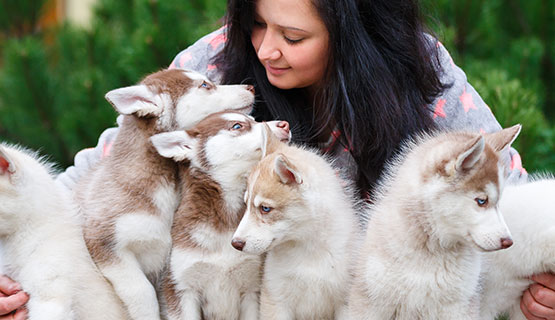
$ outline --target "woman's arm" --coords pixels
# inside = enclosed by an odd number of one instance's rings
[[[440,79],[444,83],[450,85],[436,100],[431,107],[434,118],[440,129],[447,130],[468,130],[486,133],[500,130],[501,126],[496,119],[491,110],[468,81],[466,75],[462,69],[455,65],[450,55],[440,42],[435,42],[439,52],[439,58],[442,71]],[[523,182],[527,181],[527,173],[522,165],[520,155],[513,147],[506,152],[504,159],[506,165],[509,169],[509,179],[511,183]]]

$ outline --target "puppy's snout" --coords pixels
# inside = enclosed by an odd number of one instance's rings
[[[247,85],[247,90],[254,94],[255,94],[255,90],[253,85]]]
[[[246,242],[244,240],[236,238],[233,238],[231,243],[234,248],[240,251],[242,251],[244,247]]]
[[[277,127],[283,130],[288,134],[290,130],[289,123],[286,121],[279,121],[277,125]]]
[[[513,240],[510,238],[502,238],[501,241],[501,245],[502,249],[506,249],[512,246],[513,244]]]

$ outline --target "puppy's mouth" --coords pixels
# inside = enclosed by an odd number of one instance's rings
[[[280,141],[285,143],[289,143],[291,140],[291,133],[289,133],[286,137],[282,138],[280,138]]]

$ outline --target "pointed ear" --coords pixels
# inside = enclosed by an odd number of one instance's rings
[[[263,158],[267,155],[272,153],[276,151],[278,146],[281,142],[274,134],[269,126],[266,122],[263,122],[263,127],[262,134],[263,138],[262,143],[262,158]]]
[[[455,165],[455,169],[458,171],[462,171],[470,169],[477,163],[481,156],[484,149],[485,143],[483,136],[478,136],[468,142],[465,146],[462,153],[457,157]]]
[[[302,184],[303,182],[302,178],[297,170],[283,154],[281,154],[276,157],[274,164],[274,171],[281,181],[282,183],[287,184]]]
[[[137,116],[142,117],[159,115],[162,109],[160,105],[161,102],[157,95],[152,93],[146,85],[137,85],[115,89],[108,92],[105,97],[112,105],[118,113],[126,115],[136,114]]]
[[[9,175],[15,173],[15,167],[12,160],[10,158],[7,153],[5,148],[2,146],[0,146],[0,176]]]
[[[494,150],[498,152],[503,150],[512,144],[519,134],[521,130],[521,126],[522,125],[518,124],[511,127],[503,129],[499,131],[492,133],[486,134],[485,137],[486,141]]]
[[[153,135],[150,139],[154,147],[161,156],[172,159],[176,161],[181,161],[187,159],[192,161],[193,153],[193,148],[196,143],[196,139],[191,137],[184,131],[180,129],[180,131],[167,132]]]

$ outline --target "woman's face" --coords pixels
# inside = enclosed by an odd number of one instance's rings
[[[319,82],[324,75],[328,59],[328,49],[329,35],[327,29],[310,0],[257,0],[255,7],[255,19],[251,37],[251,41],[256,52],[259,60],[265,68],[268,79],[271,84],[281,89],[302,88],[313,86]]]

